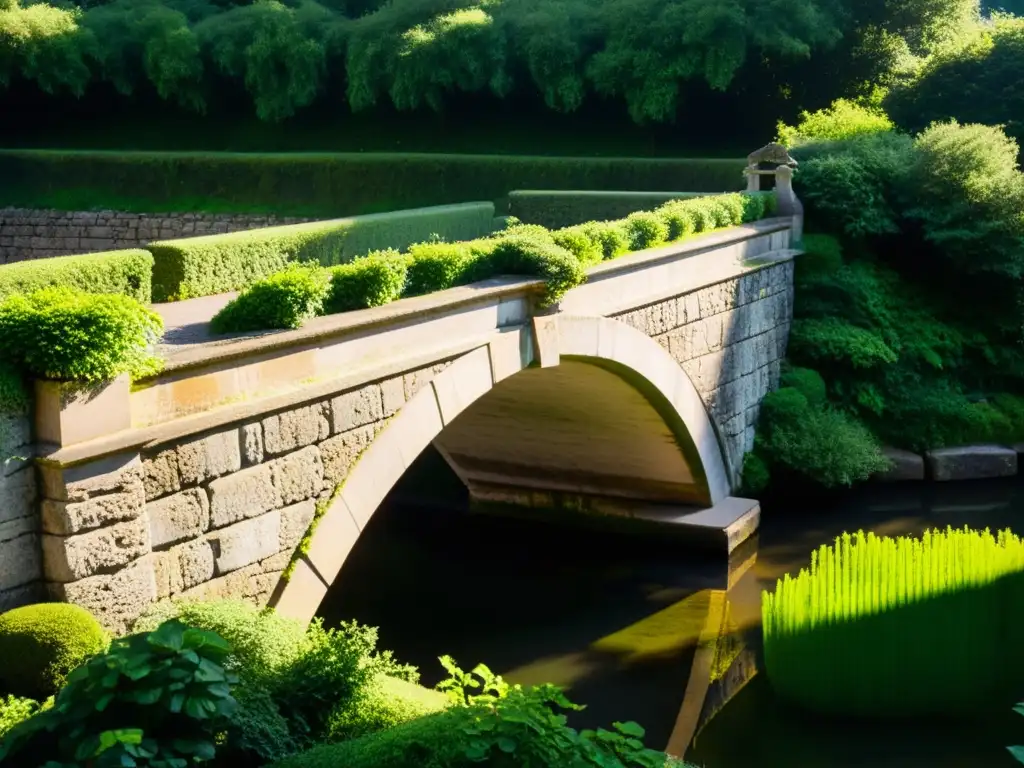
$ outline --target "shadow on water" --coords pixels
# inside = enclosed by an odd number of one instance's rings
[[[449,653],[466,669],[482,661],[514,683],[557,682],[588,709],[569,718],[576,727],[606,726],[615,720],[636,720],[648,730],[647,743],[711,768],[758,766],[905,766],[909,768],[1013,768],[1003,745],[1019,742],[1020,718],[1008,710],[976,723],[863,722],[815,718],[777,700],[760,669],[760,591],[808,564],[812,550],[843,532],[863,529],[894,536],[947,525],[1024,531],[1024,485],[1000,482],[933,486],[875,487],[807,504],[767,502],[760,535],[731,558],[699,556],[666,538],[639,538],[467,514],[465,490],[436,453],[429,449],[407,474],[366,529],[320,609],[328,623],[349,617],[380,628],[380,645],[421,668],[423,683],[433,685],[444,676],[436,657]]]

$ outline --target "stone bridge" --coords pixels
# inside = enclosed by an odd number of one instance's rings
[[[293,617],[310,620],[374,511],[418,455],[432,443],[453,467],[476,503],[527,506],[556,516],[569,508],[686,527],[728,552],[757,526],[757,504],[734,497],[744,452],[752,447],[760,400],[778,382],[792,311],[793,218],[779,218],[717,232],[601,264],[553,310],[537,312],[538,280],[505,277],[372,309],[316,319],[302,329],[165,347],[167,366],[160,376],[131,386],[125,379],[84,395],[50,382],[37,382],[33,461],[2,478],[9,536],[0,539],[0,603],[10,606],[42,595],[87,606],[113,631],[125,631],[151,602],[178,597],[237,597],[270,604]]]

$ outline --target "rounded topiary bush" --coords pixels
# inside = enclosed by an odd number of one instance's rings
[[[60,603],[44,603],[17,608],[0,615],[0,690],[15,695],[43,699],[55,693],[63,686],[66,676],[91,656],[106,649],[110,638],[94,617],[86,610],[78,606]]]

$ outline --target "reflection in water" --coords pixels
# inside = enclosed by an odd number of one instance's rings
[[[812,550],[843,532],[861,528],[888,535],[918,533],[931,526],[1009,527],[1023,534],[1024,494],[1018,484],[998,482],[935,486],[874,487],[807,510],[766,505],[759,538],[749,542],[730,559],[700,557],[668,539],[636,538],[464,514],[464,500],[447,493],[427,504],[420,484],[401,487],[368,526],[321,610],[327,621],[353,617],[381,628],[381,645],[421,668],[424,684],[433,685],[443,676],[436,657],[448,652],[465,668],[482,660],[513,683],[558,683],[588,709],[569,715],[574,727],[608,726],[613,720],[636,720],[648,730],[647,742],[709,768],[898,766],[912,768],[1013,767],[1002,745],[1019,742],[1014,714],[977,724],[858,723],[818,720],[775,701],[764,675],[758,675],[760,592],[781,576],[807,566]],[[442,470],[435,463],[426,469],[433,489]],[[417,503],[400,503],[411,490]]]

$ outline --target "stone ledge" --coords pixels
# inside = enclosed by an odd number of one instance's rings
[[[930,477],[939,482],[949,481],[1006,477],[1016,475],[1018,468],[1018,453],[1013,449],[998,445],[973,445],[932,450],[925,453]]]
[[[873,479],[882,482],[923,481],[926,476],[925,458],[918,454],[908,451],[890,447],[883,447],[881,452],[892,464],[891,468],[875,475]]]

